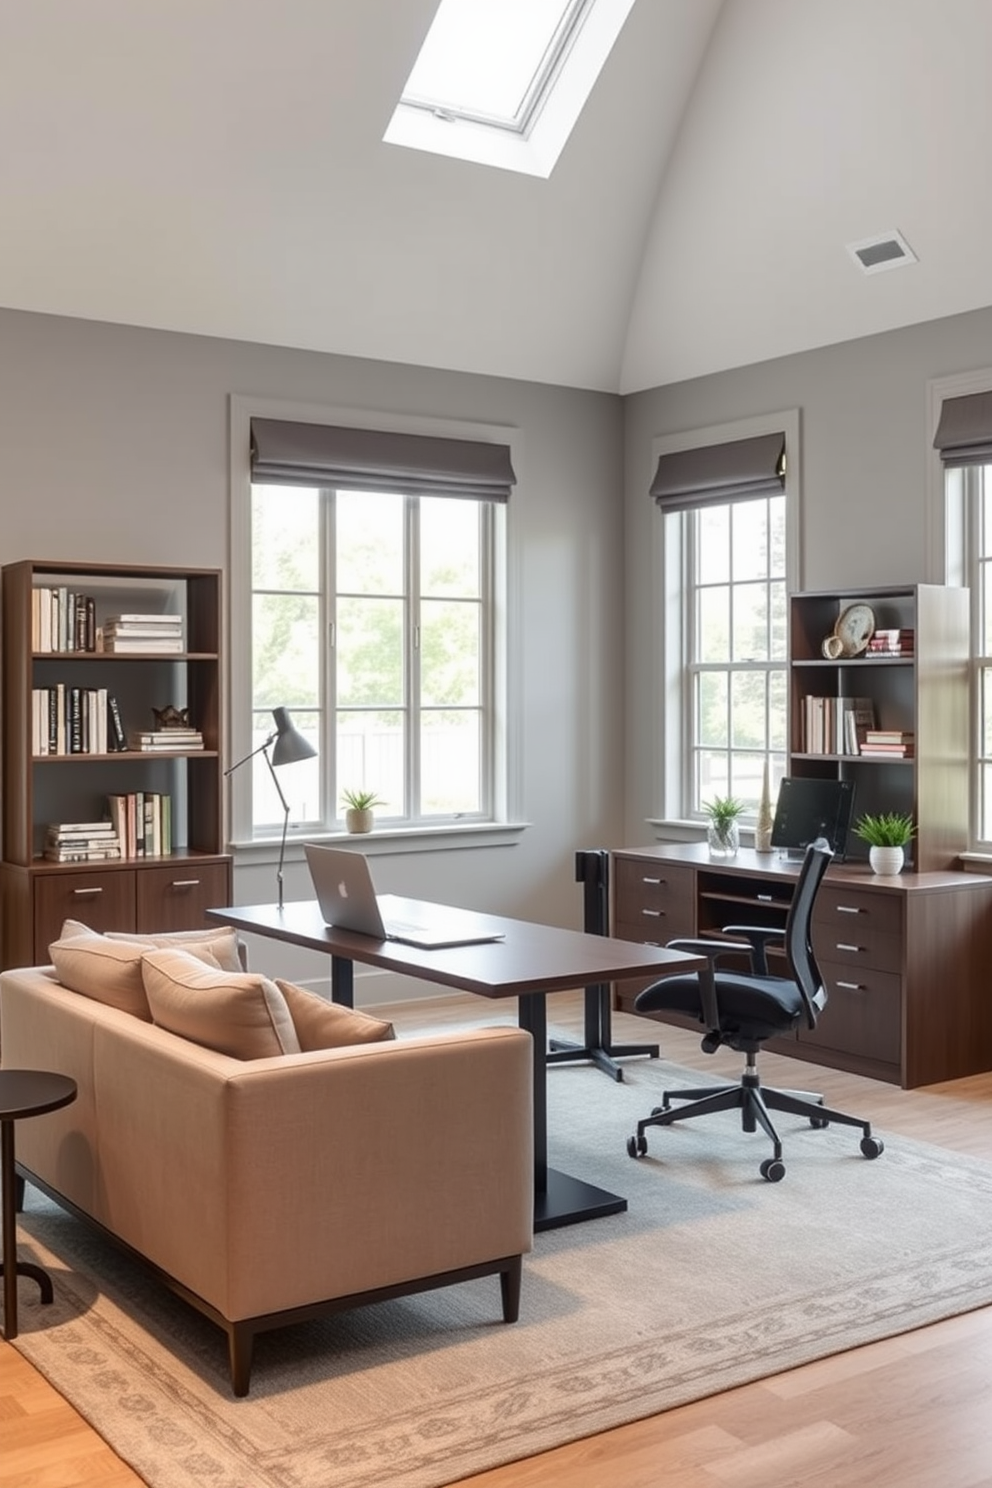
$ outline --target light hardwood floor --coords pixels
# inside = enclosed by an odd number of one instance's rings
[[[992,1370],[992,1309],[986,1309],[859,1349],[466,1479],[460,1488],[770,1488],[992,1488],[992,1413],[988,1409],[988,1383]],[[10,1345],[0,1342],[0,1488],[140,1488],[141,1482]],[[992,1073],[912,1092],[766,1054],[760,1067],[767,1083],[806,1087],[815,1084],[829,1103],[865,1115],[883,1136],[891,1131],[992,1160]],[[695,1035],[617,1014],[613,1032],[617,1041],[644,1041],[655,1027],[667,1057],[687,1066],[736,1077],[740,1059],[731,1053],[703,1056]],[[405,1032],[446,1023],[493,1021],[510,1010],[457,998],[389,1010],[399,1028]],[[549,1015],[557,1030],[581,1029],[581,996],[564,994],[551,1000]],[[992,1236],[975,1238],[992,1264]]]

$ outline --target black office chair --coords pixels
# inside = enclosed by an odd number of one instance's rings
[[[768,1109],[809,1117],[811,1127],[822,1128],[833,1122],[862,1128],[861,1153],[871,1160],[883,1153],[883,1141],[871,1135],[871,1124],[824,1106],[821,1095],[762,1087],[757,1070],[756,1053],[768,1038],[791,1032],[802,1024],[814,1029],[828,998],[810,944],[813,902],[833,852],[821,838],[807,848],[784,929],[733,925],[724,928],[723,935],[742,937],[735,943],[680,939],[670,943],[672,948],[692,951],[707,958],[707,966],[701,973],[673,975],[650,985],[635,998],[637,1012],[673,1011],[696,1015],[707,1029],[701,1045],[708,1054],[724,1044],[745,1054],[746,1063],[740,1084],[664,1092],[661,1105],[637,1125],[637,1133],[627,1140],[628,1155],[642,1158],[647,1152],[645,1129],[739,1107],[744,1131],[753,1132],[759,1124],[773,1143],[773,1156],[760,1163],[761,1176],[776,1183],[785,1175],[781,1143]],[[767,949],[772,942],[783,943],[790,977],[769,975]],[[749,956],[751,971],[718,970],[717,962],[729,954]],[[690,1105],[673,1109],[671,1100],[689,1101]]]

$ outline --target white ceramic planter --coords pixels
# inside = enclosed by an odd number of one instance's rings
[[[348,832],[356,834],[372,832],[374,823],[374,813],[372,809],[347,808],[345,815],[345,824]]]
[[[882,875],[896,875],[902,871],[905,853],[903,846],[871,846],[869,852],[869,863],[874,873]]]

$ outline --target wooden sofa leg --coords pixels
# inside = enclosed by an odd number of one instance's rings
[[[512,1323],[518,1320],[520,1303],[522,1276],[522,1255],[517,1255],[511,1259],[506,1269],[500,1272],[500,1280],[504,1323]]]
[[[254,1330],[250,1324],[237,1322],[229,1324],[228,1331],[230,1377],[233,1392],[236,1397],[243,1397],[248,1395],[253,1352]]]

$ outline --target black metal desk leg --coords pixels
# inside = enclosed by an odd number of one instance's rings
[[[534,993],[518,997],[518,1021],[521,1028],[531,1033],[533,1042],[535,1186],[534,1232],[562,1227],[597,1217],[623,1212],[628,1208],[626,1199],[548,1166],[547,1154],[547,1074],[546,1063],[547,1019],[545,994]]]
[[[351,959],[332,955],[331,960],[331,985],[333,1001],[349,1008],[354,1008],[354,964]]]

